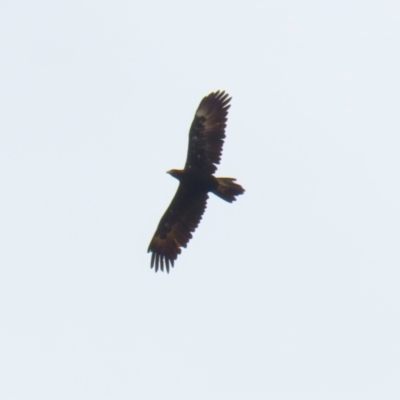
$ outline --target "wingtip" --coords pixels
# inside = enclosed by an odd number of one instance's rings
[[[174,260],[172,259],[155,252],[152,252],[150,267],[152,269],[154,268],[156,273],[160,269],[163,273],[164,271],[164,266],[165,264],[165,269],[168,274],[170,270],[170,269],[174,267]]]

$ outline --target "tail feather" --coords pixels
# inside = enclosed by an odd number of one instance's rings
[[[216,178],[218,182],[218,187],[213,193],[224,200],[231,203],[236,200],[236,196],[243,194],[245,190],[239,184],[235,183],[236,179],[232,178]]]

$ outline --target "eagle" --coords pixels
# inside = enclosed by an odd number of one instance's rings
[[[165,267],[168,273],[180,253],[182,247],[186,247],[200,221],[205,210],[209,192],[230,203],[236,200],[237,196],[243,194],[245,190],[231,178],[213,176],[216,170],[221,158],[228,112],[231,98],[225,91],[216,91],[203,98],[199,105],[194,117],[189,133],[188,151],[185,166],[183,170],[174,169],[167,171],[170,175],[179,180],[179,186],[175,195],[161,219],[148,248],[148,252],[152,252],[151,261],[151,268],[155,267],[155,273],[160,268],[163,272]]]

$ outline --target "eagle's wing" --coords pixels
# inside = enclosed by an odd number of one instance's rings
[[[230,99],[228,93],[217,91],[206,96],[201,102],[197,110],[189,132],[189,141],[187,158],[185,166],[185,170],[198,170],[208,174],[213,174],[216,170],[216,164],[219,164],[225,135],[225,130]]]
[[[154,235],[149,245],[148,252],[152,252],[151,267],[155,266],[156,273],[159,267],[163,272],[164,262],[168,273],[170,265],[174,266],[174,261],[181,251],[181,247],[185,247],[192,237],[192,232],[194,232],[198,225],[206,208],[206,203],[209,195],[203,191],[199,192],[181,182],[171,203],[161,219]]]

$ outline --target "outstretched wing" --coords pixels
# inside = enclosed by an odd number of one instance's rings
[[[228,93],[217,91],[206,96],[201,102],[197,110],[189,132],[189,139],[188,152],[185,169],[190,170],[198,170],[204,173],[213,174],[216,170],[216,166],[220,161],[225,134],[225,130],[230,99]]]
[[[171,264],[173,268],[174,261],[181,252],[181,247],[186,247],[199,223],[206,208],[206,203],[209,195],[204,191],[200,192],[196,191],[181,182],[171,203],[161,219],[154,235],[149,245],[148,252],[152,252],[151,267],[155,266],[155,270],[157,273],[159,266],[162,272],[165,265],[168,273]]]

